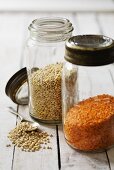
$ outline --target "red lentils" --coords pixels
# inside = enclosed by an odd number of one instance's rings
[[[102,94],[104,95],[100,95],[93,97],[92,97],[80,102],[70,109],[68,113],[67,112],[66,120],[64,126],[65,137],[70,145],[75,148],[80,150],[87,151],[91,151],[105,149],[109,147],[114,144],[114,97],[106,94]]]

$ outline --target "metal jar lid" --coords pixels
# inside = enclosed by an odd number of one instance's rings
[[[98,66],[110,64],[114,62],[114,40],[108,37],[101,35],[77,35],[79,36],[74,36],[68,39],[67,43],[66,41],[65,52],[65,59],[69,62],[77,65],[88,66]]]
[[[8,97],[10,97],[13,102],[17,104],[24,105],[28,104],[28,89],[27,76],[27,72],[26,68],[24,68],[20,70],[13,75],[9,80],[6,85],[5,91]]]

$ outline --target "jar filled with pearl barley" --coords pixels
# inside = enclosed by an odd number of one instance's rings
[[[53,17],[55,18],[40,18],[33,21],[32,22],[29,27],[30,35],[26,45],[25,52],[26,57],[27,61],[27,72],[28,76],[29,92],[29,109],[30,115],[38,121],[41,122],[53,124],[57,124],[61,122],[62,117],[61,96],[61,74],[63,65],[62,63],[64,59],[64,55],[65,41],[72,36],[73,27],[71,23],[68,19],[62,18],[57,18]]]

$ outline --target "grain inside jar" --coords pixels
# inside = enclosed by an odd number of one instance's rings
[[[104,95],[100,95],[93,97],[92,97],[80,102],[70,109],[68,113],[67,112],[66,120],[64,126],[65,137],[68,143],[73,147],[79,150],[88,151],[102,150],[114,145],[114,98],[113,96],[102,94]]]
[[[61,98],[61,74],[63,65],[62,63],[58,63],[56,64],[52,64],[48,65],[45,67],[34,72],[29,76],[30,92],[31,97],[30,113],[32,116],[42,121],[42,120],[56,121],[61,121],[62,117]]]

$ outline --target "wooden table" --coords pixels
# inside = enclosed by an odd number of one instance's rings
[[[17,71],[21,68],[25,66],[25,59],[23,53],[24,45],[27,38],[27,28],[31,21],[36,18],[44,16],[58,16],[65,17],[71,20],[75,28],[74,33],[75,35],[80,34],[104,34],[110,37],[114,38],[114,12],[101,13],[99,12],[59,12],[55,13],[51,12],[46,13],[44,12],[40,13],[31,11],[32,12],[20,12],[12,11],[8,12],[1,12],[0,15],[0,170],[60,170],[60,166],[62,170],[114,170],[114,148],[111,149],[103,153],[89,154],[91,153],[80,153],[69,147],[65,141],[63,133],[61,126],[45,126],[45,130],[49,133],[54,135],[51,141],[52,150],[43,150],[36,152],[26,152],[22,151],[18,148],[11,145],[11,147],[7,147],[5,146],[11,143],[7,137],[9,131],[15,127],[19,119],[7,111],[7,107],[11,106],[24,116],[30,119],[28,112],[28,107],[21,106],[15,104],[6,96],[4,91],[6,83],[11,76]]]

